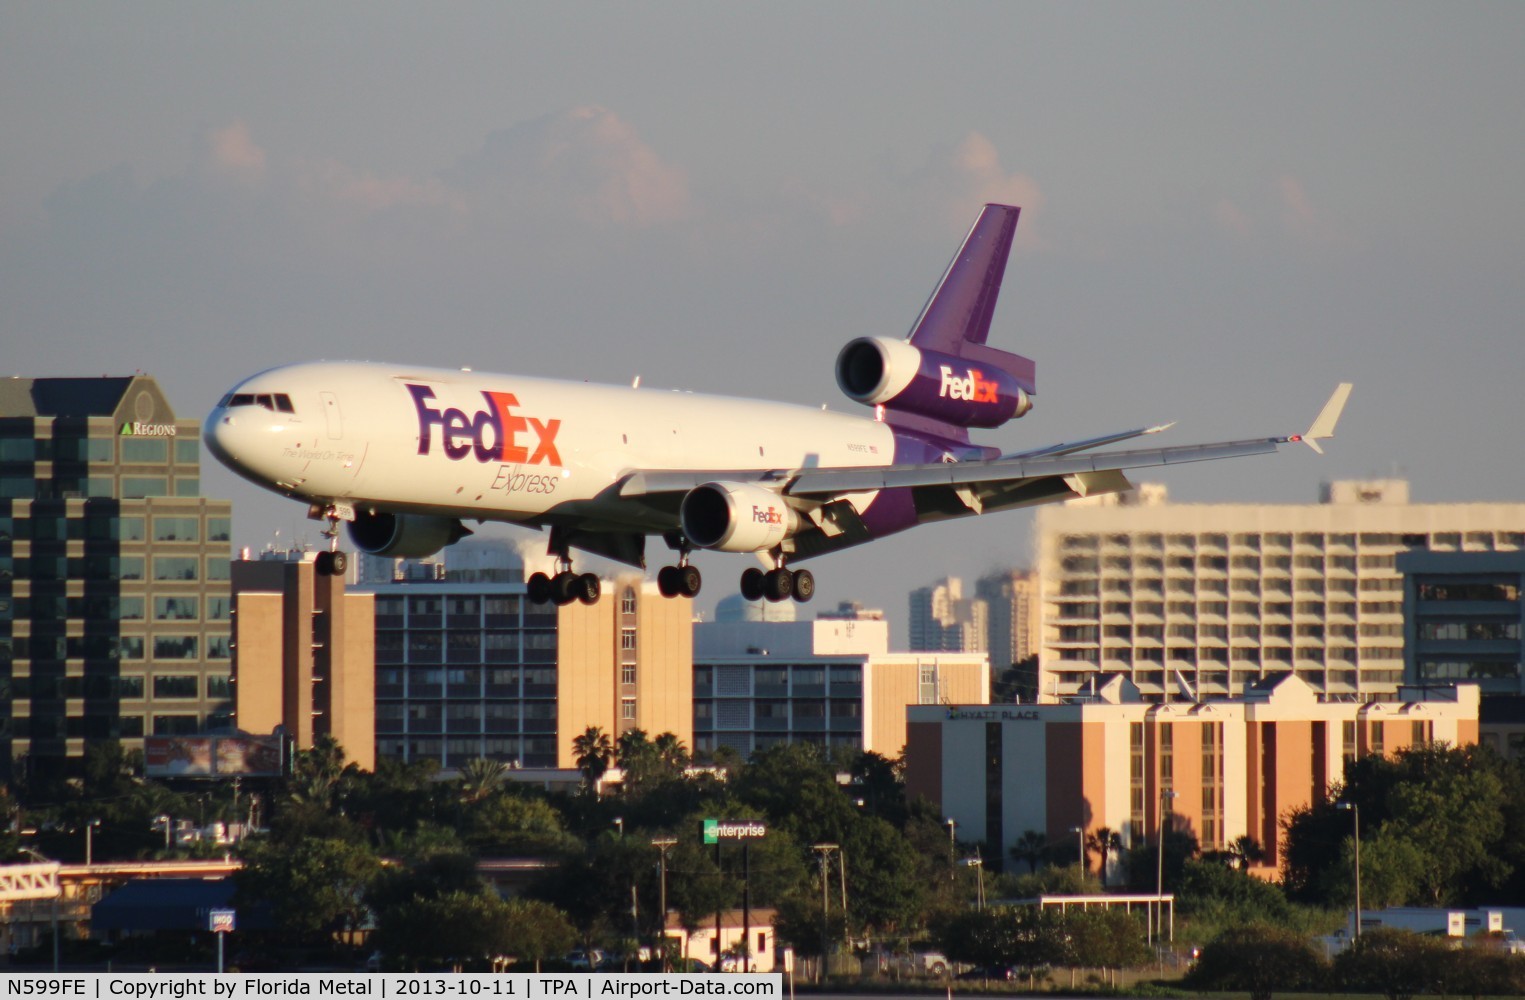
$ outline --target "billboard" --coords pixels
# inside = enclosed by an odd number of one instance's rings
[[[148,736],[144,738],[145,774],[150,777],[224,778],[239,777],[274,777],[282,774],[282,756],[281,737],[233,735],[229,736]]]

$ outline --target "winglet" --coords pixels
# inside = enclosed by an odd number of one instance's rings
[[[1336,426],[1353,387],[1352,383],[1345,382],[1338,385],[1306,433],[1291,437],[1289,441],[1301,441],[1320,454],[1324,453],[1318,442],[1323,439],[1333,438]]]

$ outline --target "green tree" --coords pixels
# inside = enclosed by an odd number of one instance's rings
[[[235,876],[240,907],[262,902],[270,905],[281,928],[296,938],[326,942],[337,932],[358,930],[369,917],[366,896],[382,868],[379,860],[368,848],[341,840],[319,839],[304,843],[299,851],[272,840],[246,842],[243,854],[244,866]]]
[[[550,957],[566,954],[575,944],[576,934],[565,913],[551,905],[537,900],[520,899],[508,901],[503,919],[503,952],[522,961],[532,962],[537,973],[543,960]]]
[[[1146,941],[1145,929],[1138,917],[1111,907],[1073,909],[1061,915],[1062,932],[1068,943],[1067,956],[1071,964],[1080,967],[1110,969],[1120,969],[1138,965],[1149,960],[1151,953]]]
[[[1261,924],[1252,924],[1225,930],[1205,946],[1188,978],[1189,985],[1199,990],[1248,991],[1252,1000],[1270,1000],[1275,990],[1295,992],[1319,988],[1327,974],[1327,965],[1305,936],[1287,929]]]
[[[438,896],[420,897],[387,908],[379,913],[374,942],[382,952],[394,961],[413,968],[444,963],[465,963],[509,954],[511,941],[508,933],[509,907],[491,891],[471,891],[458,889]]]
[[[535,856],[563,854],[579,847],[579,842],[564,827],[561,814],[543,799],[527,797],[507,789],[468,809],[463,817],[462,832],[467,844],[481,854],[497,856]]]
[[[1115,853],[1121,857],[1124,847],[1121,834],[1105,826],[1096,829],[1087,836],[1087,850],[1096,852],[1100,859],[1098,876],[1103,886],[1107,884],[1108,860]]]
[[[1046,834],[1035,830],[1025,830],[1010,849],[1012,858],[1028,863],[1030,873],[1036,874],[1038,865],[1046,856],[1048,848]]]
[[[501,788],[508,777],[508,770],[503,761],[483,758],[477,758],[468,761],[461,767],[458,782],[459,793],[463,802],[467,804],[477,803],[489,797]]]
[[[1444,975],[1443,965],[1447,962],[1448,944],[1436,938],[1399,929],[1380,928],[1363,933],[1335,958],[1332,972],[1334,983],[1346,990],[1381,993],[1391,1000],[1408,1000],[1417,994],[1429,992]]]

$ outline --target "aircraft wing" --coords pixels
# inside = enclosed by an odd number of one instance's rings
[[[620,495],[630,497],[683,491],[718,480],[756,483],[803,500],[822,500],[846,494],[897,488],[954,487],[976,511],[980,505],[979,491],[989,488],[1009,495],[1015,487],[1041,480],[1062,481],[1073,494],[1113,492],[1130,487],[1120,473],[1124,470],[1270,453],[1287,443],[1302,442],[1322,453],[1319,441],[1331,437],[1351,388],[1351,383],[1340,384],[1306,434],[1170,447],[1078,454],[1090,448],[1160,430],[1166,426],[1131,431],[984,461],[811,469],[726,471],[712,470],[641,471],[631,474],[620,486]]]

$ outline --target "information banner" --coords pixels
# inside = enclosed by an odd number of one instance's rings
[[[556,1000],[692,996],[777,998],[783,995],[780,974],[541,973],[461,974],[445,973],[255,974],[158,971],[154,973],[44,973],[0,974],[0,995],[105,1000],[185,1000],[191,998],[239,1000],[274,997],[367,997],[383,1000],[408,997],[475,998],[503,997],[518,1000]]]

